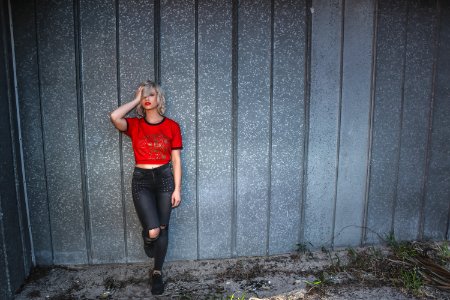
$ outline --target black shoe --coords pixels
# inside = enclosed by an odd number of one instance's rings
[[[164,285],[161,272],[157,271],[155,271],[152,276],[152,284],[151,293],[154,295],[159,295],[163,294],[164,290]]]
[[[154,256],[154,240],[150,239],[146,234],[145,231],[142,231],[142,235],[144,243],[144,250],[146,254],[149,258],[153,258]]]

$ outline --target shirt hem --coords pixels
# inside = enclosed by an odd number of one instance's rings
[[[157,161],[154,160],[150,161],[135,161],[135,164],[166,164],[170,162],[170,160],[161,160]]]

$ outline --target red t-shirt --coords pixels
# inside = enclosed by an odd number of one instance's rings
[[[159,123],[155,124],[148,123],[144,118],[124,118],[127,122],[127,130],[123,132],[131,138],[136,164],[165,164],[169,162],[171,158],[171,151],[175,149],[182,149],[182,138],[179,124],[172,120],[166,117]]]

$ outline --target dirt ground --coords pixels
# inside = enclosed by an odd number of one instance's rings
[[[388,247],[343,249],[334,251],[301,251],[290,254],[265,257],[254,257],[218,260],[184,261],[166,262],[163,272],[166,289],[162,296],[152,296],[150,292],[149,276],[150,264],[135,264],[80,266],[57,266],[49,268],[36,268],[16,295],[16,299],[192,299],[231,299],[242,300],[271,299],[275,300],[312,299],[450,299],[450,292],[422,283],[419,288],[405,286],[402,279],[390,279],[386,277],[386,270],[381,271],[375,267],[392,269],[395,259],[390,258],[392,251]]]

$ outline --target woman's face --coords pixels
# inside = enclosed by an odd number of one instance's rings
[[[157,94],[154,88],[152,88],[149,93],[145,96],[144,97],[145,88],[143,91],[143,96],[140,103],[144,110],[148,110],[157,108],[158,105],[157,100]]]

